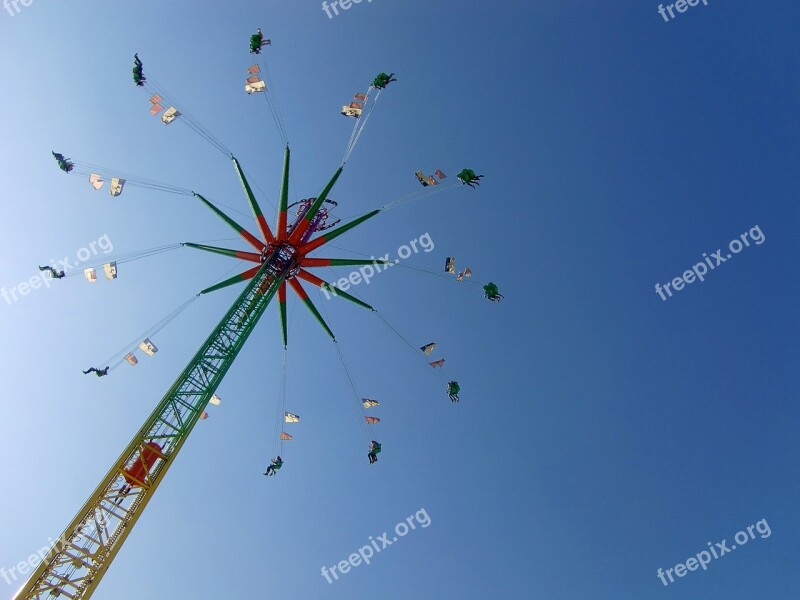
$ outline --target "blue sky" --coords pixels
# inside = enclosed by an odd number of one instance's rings
[[[337,111],[379,71],[396,71],[333,193],[341,217],[353,217],[418,189],[414,171],[471,167],[486,176],[479,190],[458,187],[386,212],[334,242],[334,256],[383,255],[428,232],[436,248],[406,261],[417,269],[441,272],[446,255],[472,268],[475,282],[495,281],[506,299],[495,305],[484,300],[479,286],[394,268],[355,290],[416,346],[436,340],[444,378],[427,367],[374,314],[311,292],[337,336],[360,395],[379,399],[381,462],[369,466],[360,415],[334,346],[304,307],[290,300],[287,409],[301,416],[278,477],[260,475],[276,448],[274,434],[283,357],[276,307],[270,307],[217,392],[224,401],[197,427],[98,589],[96,598],[217,598],[221,597],[384,598],[710,599],[792,597],[800,582],[794,559],[800,528],[797,477],[797,207],[798,111],[796,4],[709,0],[664,23],[656,2],[458,3],[373,0],[328,19],[318,2],[148,3],[36,0],[13,16],[0,10],[0,63],[6,100],[0,113],[0,171],[5,201],[0,226],[0,285],[8,289],[38,273],[36,267],[108,235],[116,255],[172,243],[235,237],[225,225],[195,199],[129,187],[116,199],[57,169],[49,151],[187,188],[246,213],[247,205],[229,161],[181,122],[164,128],[148,112],[147,96],[130,82],[131,54],[138,51],[146,69],[234,152],[257,183],[262,207],[272,223],[283,148],[263,100],[242,93],[249,36],[259,25],[273,42],[266,55],[292,149],[292,200],[317,194],[339,164],[352,124]],[[234,288],[201,298],[153,339],[161,352],[99,380],[79,372],[109,356],[236,264],[225,258],[184,249],[121,265],[119,279],[90,285],[78,275],[0,305],[3,467],[0,500],[0,566],[9,569],[59,535],[238,293]],[[320,573],[422,509],[431,520],[330,585]],[[656,575],[763,519],[772,531],[664,587]],[[764,243],[751,245],[663,302],[654,291],[757,225]],[[462,401],[453,406],[443,390],[447,376],[459,379]],[[21,582],[0,581],[0,595],[10,597]]]

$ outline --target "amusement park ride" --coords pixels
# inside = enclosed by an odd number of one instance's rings
[[[358,119],[344,160],[316,198],[308,198],[295,203],[296,214],[289,223],[289,191],[290,149],[286,139],[277,221],[273,231],[266,221],[239,161],[230,155],[258,227],[259,237],[244,228],[200,194],[190,192],[240,235],[253,250],[243,251],[200,244],[184,244],[190,247],[237,258],[254,264],[248,270],[205,289],[200,294],[211,292],[237,283],[247,282],[243,290],[205,340],[158,404],[27,581],[17,593],[15,600],[57,598],[83,599],[91,596],[162,481],[225,376],[270,302],[277,296],[284,347],[287,340],[287,288],[292,288],[332,339],[334,334],[310,299],[300,281],[332,291],[338,296],[371,310],[371,306],[315,276],[308,269],[334,266],[363,265],[385,262],[374,259],[311,258],[309,254],[381,212],[378,208],[336,228],[327,207],[336,205],[328,196],[336,183],[369,115],[360,112],[368,100],[368,93],[357,95],[360,101]],[[266,92],[266,84],[255,75],[260,71],[255,65],[248,70],[247,93]],[[140,59],[135,56],[134,81],[141,88],[146,81]],[[381,73],[368,89],[381,91],[394,78]],[[161,118],[166,126],[184,113],[172,106]],[[53,153],[61,169],[69,174],[75,164],[60,154]],[[251,53],[259,54],[264,43],[260,30],[251,40]],[[157,91],[150,98],[152,115],[164,109],[159,104],[163,97]],[[469,170],[467,176],[458,178],[466,185],[477,184],[479,177]],[[112,186],[112,195],[119,195],[125,182],[117,177]],[[95,173],[89,178],[93,185],[101,181]],[[209,140],[208,133],[197,131]]]

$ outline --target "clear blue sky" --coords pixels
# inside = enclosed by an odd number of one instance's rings
[[[13,16],[0,10],[2,217],[0,221],[0,286],[10,288],[38,273],[36,267],[107,235],[116,255],[165,244],[233,237],[229,229],[195,199],[130,187],[117,199],[57,170],[50,151],[192,189],[246,213],[248,207],[229,162],[182,123],[163,128],[147,111],[147,97],[131,83],[131,55],[237,155],[263,191],[258,197],[272,222],[283,149],[263,100],[243,94],[248,38],[259,25],[273,41],[267,57],[293,152],[293,200],[316,194],[338,165],[352,124],[337,111],[379,71],[396,71],[334,193],[342,217],[357,215],[418,189],[415,170],[473,168],[486,176],[479,190],[457,188],[385,213],[335,242],[342,249],[380,256],[427,232],[437,247],[408,259],[407,265],[441,272],[446,255],[473,269],[475,282],[496,281],[506,299],[495,306],[483,299],[480,287],[394,268],[356,291],[416,345],[436,340],[445,373],[462,383],[461,404],[450,404],[441,379],[366,310],[312,293],[336,333],[361,395],[379,399],[381,462],[369,466],[359,413],[334,347],[303,306],[290,302],[287,409],[302,416],[278,477],[260,475],[272,454],[282,355],[276,308],[271,306],[218,391],[224,402],[194,432],[94,596],[101,599],[170,598],[436,599],[541,598],[550,600],[794,598],[800,585],[798,568],[797,397],[798,63],[796,3],[708,0],[665,23],[654,1],[437,2],[373,0],[328,19],[318,2],[164,3],[36,0]],[[121,266],[118,280],[90,285],[77,275],[0,306],[3,462],[0,501],[0,567],[10,568],[60,534],[238,292],[234,288],[200,299],[154,339],[161,352],[102,379],[81,375],[233,266],[232,260],[184,249]],[[424,507],[431,521],[330,585],[320,573]],[[665,587],[656,575],[764,518],[771,532]],[[654,291],[757,225],[765,237],[665,301]],[[17,588],[0,579],[0,596],[10,597]]]

